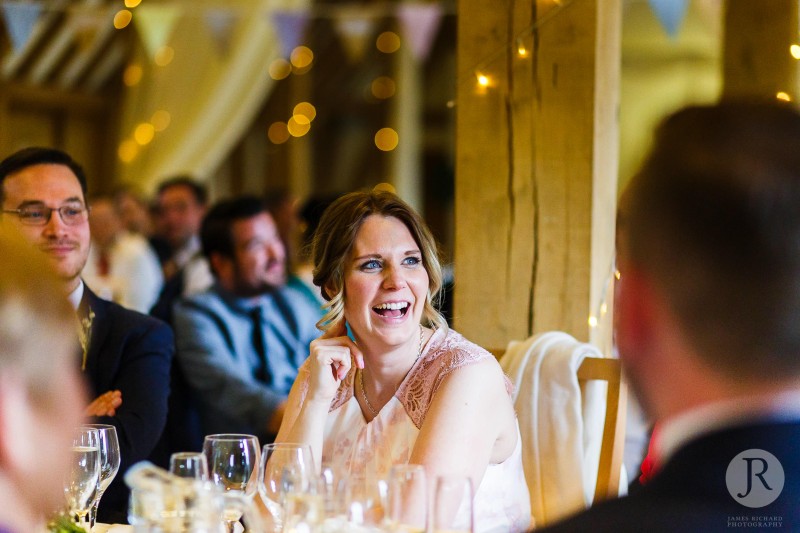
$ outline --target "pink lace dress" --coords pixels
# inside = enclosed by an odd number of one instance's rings
[[[336,396],[332,402],[325,428],[322,463],[333,467],[336,472],[344,473],[357,472],[385,480],[393,464],[407,464],[431,401],[442,381],[450,372],[493,356],[454,331],[444,332],[440,329],[435,332],[424,351],[402,383],[393,398],[384,406],[373,420],[367,423],[354,396],[355,365],[342,382]],[[519,429],[517,443],[511,456],[501,463],[489,465],[475,494],[474,505],[476,532],[509,532],[526,531],[530,526],[530,511],[529,496],[522,465]],[[306,365],[301,370],[301,378],[308,378]],[[509,393],[512,385],[507,379]]]

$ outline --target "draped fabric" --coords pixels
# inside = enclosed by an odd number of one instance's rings
[[[144,190],[152,190],[161,179],[173,174],[189,173],[204,181],[214,172],[246,129],[275,84],[268,74],[269,64],[280,55],[280,45],[269,15],[276,9],[301,9],[311,4],[308,0],[229,0],[224,6],[233,15],[227,47],[222,47],[209,26],[202,3],[181,3],[182,11],[167,43],[174,51],[174,58],[165,66],[157,66],[140,45],[131,63],[142,67],[141,80],[126,91],[120,135],[122,142],[132,138],[137,125],[149,122],[157,111],[166,111],[170,118],[169,125],[162,131],[156,131],[152,141],[140,148],[129,164],[118,161],[117,178],[122,182],[139,184]]]

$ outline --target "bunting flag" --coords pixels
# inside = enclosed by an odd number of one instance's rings
[[[442,15],[442,8],[440,4],[425,4],[405,3],[399,5],[397,14],[403,35],[409,42],[412,55],[416,60],[424,62],[429,56],[433,42],[439,27]]]
[[[341,8],[335,16],[333,21],[335,29],[344,47],[347,56],[351,63],[356,63],[362,59],[373,34],[375,25],[375,17],[368,11],[366,6],[356,8],[352,7]]]
[[[308,13],[303,11],[276,11],[272,13],[272,21],[280,41],[282,58],[289,58],[293,50],[303,42],[306,29],[310,19]]]
[[[148,55],[151,59],[168,42],[178,18],[182,13],[182,8],[175,4],[155,4],[146,2],[138,6],[134,12],[133,19]]]
[[[39,1],[5,0],[2,5],[5,20],[8,32],[15,52],[19,51],[28,42],[41,13],[42,7]]]
[[[234,25],[237,20],[232,10],[221,8],[211,8],[205,11],[205,23],[215,44],[220,55],[224,57],[228,55],[230,48]]]
[[[688,0],[649,0],[650,6],[656,16],[670,38],[675,38],[686,14],[688,4]]]

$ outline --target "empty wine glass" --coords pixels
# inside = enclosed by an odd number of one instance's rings
[[[474,522],[473,507],[473,484],[469,477],[454,475],[438,476],[435,480],[432,510],[432,533],[473,533]]]
[[[174,452],[170,458],[170,472],[179,477],[194,479],[203,481],[208,479],[208,465],[206,457],[202,452]]]
[[[99,485],[91,507],[89,513],[89,528],[93,528],[96,522],[98,508],[100,500],[102,496],[115,477],[120,467],[120,449],[116,429],[113,425],[103,424],[85,424],[81,427],[84,427],[97,430],[98,435],[100,470]]]
[[[315,469],[310,446],[304,444],[288,443],[271,443],[264,445],[262,452],[262,464],[259,474],[259,492],[272,520],[274,531],[282,531],[284,526],[286,497],[291,494],[307,494],[316,490]]]
[[[377,531],[383,527],[384,523],[387,495],[388,490],[386,481],[373,474],[361,472],[352,472],[341,480],[339,488],[344,494],[346,520],[348,525],[346,529],[351,529],[363,531]]]
[[[405,464],[391,467],[388,484],[388,515],[391,531],[420,533],[426,531],[427,523],[427,483],[424,469],[421,465]]]
[[[259,466],[259,443],[257,437],[252,435],[234,434],[215,434],[204,437],[203,452],[207,459],[210,480],[225,491],[225,508],[224,517],[228,533],[233,533],[235,525],[242,516],[244,509],[257,491]]]
[[[100,462],[100,448],[98,430],[89,428],[78,428],[75,433],[72,440],[72,458],[69,472],[63,484],[65,496],[70,514],[77,517],[79,526],[84,527],[85,518],[89,512],[99,485],[101,467]]]

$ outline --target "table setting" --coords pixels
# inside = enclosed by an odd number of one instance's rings
[[[255,436],[239,434],[206,435],[202,452],[181,452],[171,455],[169,471],[145,461],[133,465],[124,476],[131,491],[128,514],[129,525],[96,523],[93,518],[104,491],[119,469],[119,449],[113,426],[101,427],[82,426],[73,440],[74,457],[69,479],[64,483],[68,517],[86,532],[97,533],[378,533],[473,533],[472,482],[463,476],[429,478],[421,465],[395,465],[385,478],[365,472],[344,474],[325,464],[317,471],[309,445],[272,443],[261,446]]]

